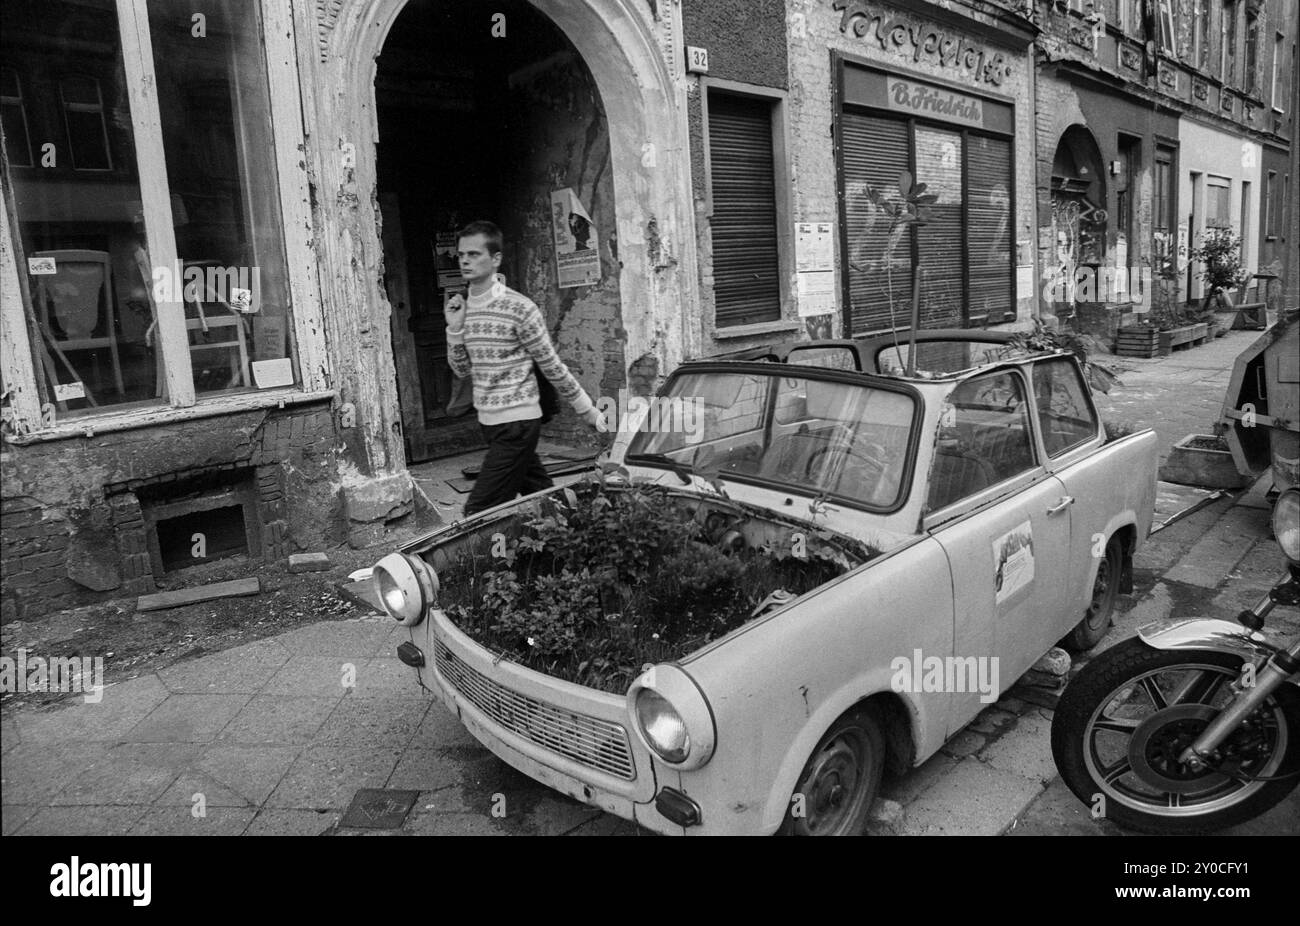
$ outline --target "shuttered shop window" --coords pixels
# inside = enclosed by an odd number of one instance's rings
[[[907,122],[845,112],[841,124],[846,236],[848,247],[848,274],[851,335],[907,325],[910,317],[912,250],[911,238],[901,226],[891,234],[891,218],[868,198],[870,190],[877,190],[889,203],[900,200],[897,184],[899,173],[910,170]]]
[[[910,323],[913,238],[906,225],[890,231],[891,217],[869,200],[868,190],[878,190],[890,204],[899,201],[898,181],[900,173],[914,169],[915,181],[938,198],[923,209],[927,223],[916,229],[921,274],[920,321],[922,328],[977,326],[1004,321],[1015,313],[1012,295],[1011,186],[1011,142],[917,122],[910,128],[907,120],[845,110],[841,118],[841,132],[850,332],[854,335],[906,326]]]
[[[1012,298],[1012,275],[1010,144],[1007,140],[970,136],[967,140],[969,310],[971,324],[996,323],[1015,313]]]
[[[922,272],[920,322],[922,328],[961,327],[963,314],[963,251],[966,245],[962,232],[963,211],[962,192],[962,137],[960,133],[917,125],[915,129],[916,182],[925,184],[925,192],[939,197],[924,210],[925,224],[919,227],[917,233]]]
[[[709,92],[709,128],[712,210],[711,226],[716,324],[720,327],[780,320],[781,312],[774,156],[772,146],[772,103],[713,91]]]

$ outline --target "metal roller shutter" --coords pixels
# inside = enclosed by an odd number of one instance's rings
[[[1014,317],[1015,309],[1012,296],[1013,274],[1013,249],[1011,237],[1011,144],[1003,139],[969,136],[967,142],[969,309],[969,324],[974,325],[996,323]]]
[[[848,281],[849,327],[851,336],[907,325],[910,317],[912,250],[911,237],[902,225],[891,234],[891,219],[868,198],[868,190],[877,190],[889,201],[899,200],[898,179],[901,172],[910,170],[907,122],[845,112],[841,121],[845,224],[844,231],[848,252]]]
[[[771,102],[716,92],[709,92],[709,128],[712,210],[711,226],[716,326],[720,327],[779,320],[781,311],[774,162],[772,139]]]
[[[917,125],[915,129],[916,164],[916,181],[926,184],[926,192],[937,195],[939,199],[925,208],[925,223],[917,231],[921,268],[920,328],[961,327],[963,317],[965,240],[962,230],[963,219],[962,166],[963,139],[959,132]]]

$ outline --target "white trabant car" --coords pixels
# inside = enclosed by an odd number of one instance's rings
[[[595,690],[511,662],[473,641],[440,608],[438,573],[468,538],[491,536],[557,488],[495,508],[432,533],[386,557],[374,569],[374,590],[388,612],[411,630],[398,654],[477,739],[506,763],[560,792],[663,834],[853,834],[862,832],[885,768],[899,774],[925,761],[1057,643],[1081,649],[1094,645],[1108,629],[1116,594],[1131,591],[1133,553],[1149,532],[1155,495],[1156,438],[1149,429],[1108,440],[1078,359],[1065,352],[1025,353],[1005,335],[965,331],[873,340],[804,342],[680,366],[659,392],[660,400],[682,398],[700,413],[693,430],[622,431],[610,454],[633,479],[661,483],[691,503],[702,521],[721,513],[730,547],[773,543],[773,537],[813,537],[845,561],[839,575],[801,595],[779,597],[738,628],[677,659],[647,666],[622,695]]]

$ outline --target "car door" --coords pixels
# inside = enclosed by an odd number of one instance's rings
[[[928,488],[930,504],[923,526],[929,527],[949,558],[955,607],[953,679],[957,683],[965,669],[965,690],[954,690],[949,734],[956,731],[999,694],[969,684],[969,669],[983,670],[987,682],[996,671],[998,690],[1011,686],[1060,636],[1057,627],[1064,598],[1061,578],[1069,566],[1070,525],[1063,484],[1045,471],[1038,459],[1029,406],[1027,385],[1018,369],[1001,369],[969,378],[954,389],[942,414]]]
[[[1149,512],[1146,496],[1154,497],[1154,459],[1145,446],[1151,442],[1141,435],[1120,445],[1103,446],[1104,434],[1088,388],[1074,359],[1067,357],[1054,357],[1035,362],[1033,374],[1034,401],[1042,452],[1049,467],[1062,482],[1067,500],[1070,529],[1070,564],[1064,586],[1066,608],[1059,626],[1062,636],[1083,618],[1091,598],[1094,578],[1108,541],[1122,525],[1142,523]]]

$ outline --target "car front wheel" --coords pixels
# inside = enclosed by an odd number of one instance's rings
[[[1108,541],[1104,554],[1099,563],[1089,602],[1083,618],[1065,639],[1064,646],[1074,652],[1083,652],[1091,649],[1105,636],[1111,625],[1115,603],[1117,598],[1123,560],[1122,544],[1119,537],[1113,536]]]
[[[885,741],[882,727],[875,710],[864,706],[840,717],[821,740],[803,769],[788,807],[782,833],[790,835],[862,835],[881,780],[884,765]]]

